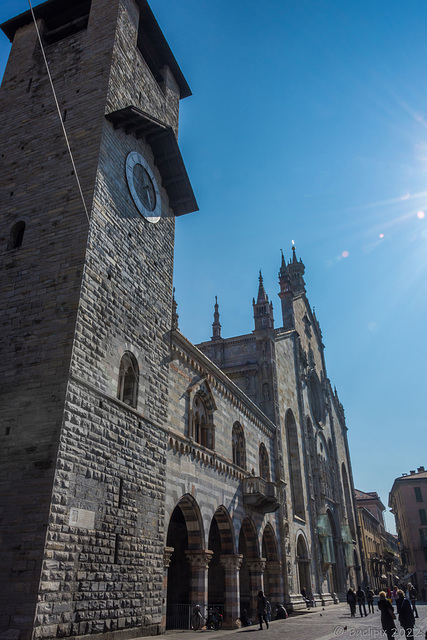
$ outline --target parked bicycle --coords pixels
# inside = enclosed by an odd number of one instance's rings
[[[223,617],[218,607],[208,607],[208,615],[206,618],[202,613],[202,609],[201,605],[196,605],[193,609],[193,613],[191,617],[191,629],[196,631],[206,625],[206,629],[218,630],[222,628]]]

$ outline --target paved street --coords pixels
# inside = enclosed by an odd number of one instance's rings
[[[358,616],[354,619],[350,618],[349,608],[345,603],[324,608],[318,607],[304,614],[295,615],[286,620],[275,621],[271,622],[269,630],[258,631],[258,625],[231,631],[167,631],[167,640],[196,640],[196,636],[204,635],[203,640],[212,640],[229,635],[239,634],[251,634],[250,639],[245,637],[235,638],[235,640],[257,640],[261,637],[266,640],[265,635],[269,636],[271,640],[277,640],[284,637],[288,640],[332,640],[339,638],[346,640],[353,638],[386,638],[382,631],[380,621],[380,615],[378,611],[363,618]],[[419,615],[414,632],[414,638],[424,640],[427,629],[427,604],[417,604]],[[396,622],[398,637],[403,637],[403,633],[398,622]]]

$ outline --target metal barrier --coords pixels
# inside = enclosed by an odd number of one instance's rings
[[[190,622],[192,611],[192,605],[188,604],[167,604],[166,621],[166,629],[190,629]]]
[[[193,613],[194,605],[186,604],[167,604],[166,621],[166,630],[177,629],[191,629],[191,617]],[[219,612],[223,615],[224,604],[209,604],[209,606],[203,606],[201,607],[203,615],[207,618],[208,614],[208,609],[218,607]]]

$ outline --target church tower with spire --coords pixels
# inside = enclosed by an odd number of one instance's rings
[[[287,265],[282,251],[281,266],[279,272],[279,282],[280,288],[279,297],[281,301],[282,311],[283,328],[290,330],[295,328],[294,307],[294,300],[295,296],[305,294],[305,284],[303,276],[305,272],[305,267],[301,259],[297,261],[295,245],[292,245],[292,258]]]
[[[273,454],[277,460],[276,481],[282,488],[283,503],[279,514],[285,523],[283,534],[283,548],[290,549],[291,556],[296,553],[292,566],[296,566],[296,573],[289,567],[286,587],[290,602],[297,604],[301,584],[321,595],[313,595],[325,604],[333,602],[335,593],[346,593],[346,575],[353,575],[352,580],[358,580],[354,558],[357,551],[357,531],[348,524],[354,522],[351,494],[340,481],[341,474],[352,482],[345,423],[342,409],[327,377],[322,336],[319,323],[307,297],[304,278],[305,264],[296,256],[296,249],[293,245],[291,259],[287,262],[282,252],[279,278],[282,318],[281,327],[274,327],[273,306],[265,290],[263,278],[260,271],[257,299],[253,299],[254,330],[252,334],[223,338],[221,361],[217,356],[212,341],[199,344],[198,348],[221,368],[249,397],[277,427]],[[330,548],[334,547],[334,558],[327,556],[325,539]],[[300,547],[296,552],[292,550],[293,542],[298,538]],[[311,550],[305,549],[301,531]],[[314,534],[316,530],[321,531],[321,538]],[[289,566],[284,553],[282,561]],[[310,556],[313,562],[304,560]]]

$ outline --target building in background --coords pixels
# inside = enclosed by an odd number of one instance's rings
[[[427,589],[427,472],[423,465],[416,470],[411,470],[409,474],[404,474],[400,477],[395,479],[389,497],[389,507],[394,515],[399,542],[403,575],[402,580],[414,584],[420,596],[424,593],[424,599]]]
[[[399,577],[399,558],[397,553],[397,546],[395,538],[385,530],[384,517],[385,506],[376,492],[365,492],[355,489],[355,495],[358,518],[361,534],[362,545],[365,562],[366,578],[369,583],[377,592],[387,587],[394,587]]]
[[[50,0],[34,10],[61,112],[58,117],[31,12],[26,12],[1,26],[13,44],[1,89],[2,142],[0,266],[2,306],[0,476],[1,519],[0,630],[16,640],[105,634],[116,639],[158,633],[187,620],[194,604],[221,606],[226,626],[233,626],[243,607],[254,612],[256,592],[263,588],[271,601],[305,608],[301,588],[325,606],[344,598],[347,588],[361,580],[361,560],[344,410],[327,376],[320,326],[306,296],[303,264],[294,251],[288,264],[282,256],[279,275],[280,323],[274,327],[273,310],[260,277],[257,299],[253,304],[255,328],[252,334],[223,340],[216,305],[212,339],[196,348],[180,333],[172,287],[175,217],[198,210],[177,142],[179,101],[191,92],[146,0]],[[60,121],[66,125],[76,167],[70,163]]]

